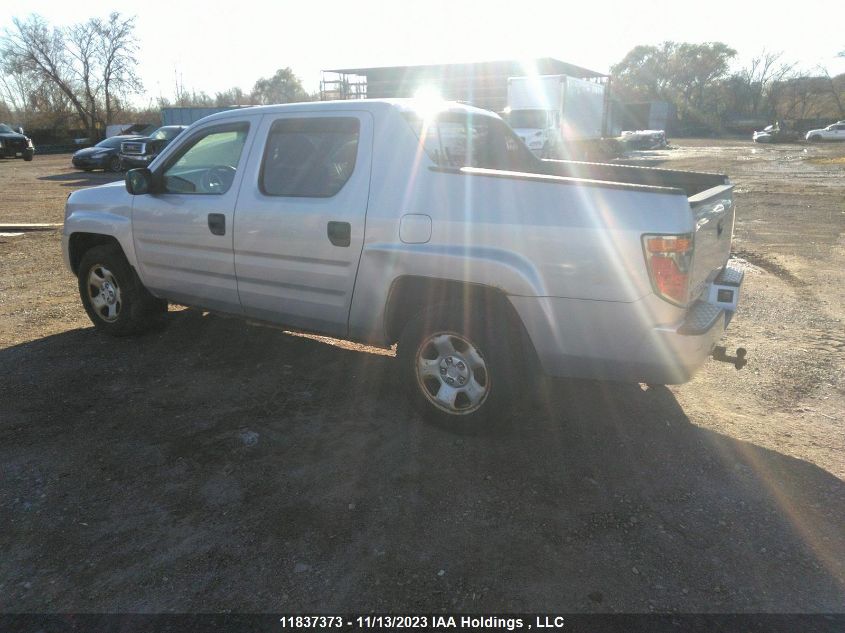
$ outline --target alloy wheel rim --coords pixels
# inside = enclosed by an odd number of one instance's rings
[[[113,322],[118,319],[122,308],[122,300],[120,287],[113,273],[102,264],[96,264],[89,269],[87,284],[88,297],[94,311],[100,319],[106,322]]]
[[[457,333],[444,331],[432,334],[425,338],[417,349],[415,367],[418,384],[423,394],[435,407],[452,415],[466,415],[479,409],[485,403],[490,391],[490,377],[486,361],[474,343],[465,336]]]

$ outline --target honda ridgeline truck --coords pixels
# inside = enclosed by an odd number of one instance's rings
[[[552,376],[572,376],[666,384],[686,382],[707,359],[736,310],[742,274],[729,264],[734,214],[731,185],[725,176],[614,165],[539,160],[496,114],[455,103],[428,104],[409,100],[368,100],[294,104],[241,109],[214,114],[192,125],[147,168],[131,170],[122,182],[76,191],[67,200],[63,237],[64,261],[77,278],[82,303],[97,329],[118,336],[141,332],[163,318],[168,301],[383,347],[396,343],[404,379],[419,404],[433,416],[456,423],[485,419],[516,400],[535,367]]]

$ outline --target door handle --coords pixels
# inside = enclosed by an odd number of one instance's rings
[[[329,221],[327,227],[327,235],[332,244],[336,246],[346,247],[350,246],[351,240],[351,224],[346,222]]]
[[[212,234],[217,235],[225,235],[226,230],[225,221],[225,215],[221,213],[208,213],[208,227]]]

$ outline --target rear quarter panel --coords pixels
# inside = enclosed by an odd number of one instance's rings
[[[652,292],[640,241],[643,233],[683,233],[692,231],[692,216],[686,196],[679,192],[655,192],[653,188],[615,188],[593,183],[555,182],[489,175],[467,175],[434,169],[428,157],[418,147],[416,137],[399,115],[377,127],[374,150],[373,178],[364,244],[350,317],[350,335],[374,342],[384,337],[383,312],[374,306],[385,306],[392,280],[407,274],[481,284],[497,288],[509,295],[531,297],[565,297],[591,301],[634,302]],[[401,217],[407,214],[428,215],[432,220],[431,240],[422,244],[403,244],[399,238]]]

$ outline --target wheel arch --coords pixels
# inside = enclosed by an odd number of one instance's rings
[[[399,340],[403,328],[413,318],[425,310],[444,305],[459,305],[474,311],[481,310],[485,318],[501,319],[504,329],[503,335],[514,345],[527,352],[526,361],[540,365],[532,342],[522,321],[507,295],[502,289],[483,284],[412,275],[404,275],[394,279],[389,290],[384,314],[385,338],[392,344]]]
[[[113,245],[117,247],[126,258],[126,255],[118,239],[110,235],[84,232],[76,232],[70,235],[68,242],[68,254],[70,267],[73,273],[78,276],[80,263],[85,253],[95,247],[105,245]]]

